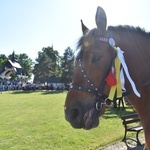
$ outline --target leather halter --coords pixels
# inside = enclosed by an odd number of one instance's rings
[[[106,84],[105,80],[109,73],[111,69],[115,58],[116,58],[117,52],[114,50],[115,42],[112,38],[108,38],[101,37],[97,38],[96,39],[96,40],[100,40],[98,41],[109,43],[110,47],[112,51],[112,57],[110,63],[107,67],[107,69],[103,76],[102,81],[99,87],[96,87],[93,82],[89,79],[82,65],[82,63],[80,59],[78,60],[78,64],[82,74],[85,80],[90,86],[90,88],[85,87],[77,85],[72,84],[70,87],[70,89],[80,90],[81,91],[90,93],[96,95],[96,110],[100,111],[102,109],[102,105],[104,104],[107,105],[107,100],[106,96],[107,97],[104,93],[104,88]]]

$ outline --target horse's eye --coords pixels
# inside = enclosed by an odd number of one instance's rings
[[[100,56],[94,56],[92,59],[92,63],[96,63],[100,61],[102,57]]]

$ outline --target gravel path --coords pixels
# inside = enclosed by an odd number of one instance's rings
[[[141,146],[137,146],[136,142],[132,141],[134,140],[128,139],[126,143],[121,141],[114,143],[110,145],[107,145],[106,147],[98,149],[99,150],[143,150],[145,141],[144,136],[145,135],[140,135],[140,137],[139,138],[142,145]]]

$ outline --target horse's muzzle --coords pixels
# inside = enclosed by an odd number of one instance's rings
[[[82,114],[80,109],[78,108],[65,108],[65,117],[68,122],[73,126],[71,127],[78,128],[83,128],[84,123],[82,119],[83,118],[81,114]]]
[[[91,108],[85,111],[83,111],[79,108],[75,107],[77,108],[72,108],[70,109],[66,108],[65,111],[65,116],[66,120],[70,123],[73,128],[82,128],[88,130],[92,128],[97,127],[99,123],[99,113],[95,108]]]

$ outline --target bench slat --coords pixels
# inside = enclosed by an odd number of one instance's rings
[[[137,113],[133,113],[135,114],[124,115],[119,118],[123,119],[134,118],[138,117],[139,118]]]
[[[136,131],[143,130],[143,127],[142,126],[139,126],[135,127],[127,128],[128,131]]]
[[[124,125],[133,123],[140,122],[140,119],[138,118],[134,119],[128,120],[123,120],[123,123]]]

